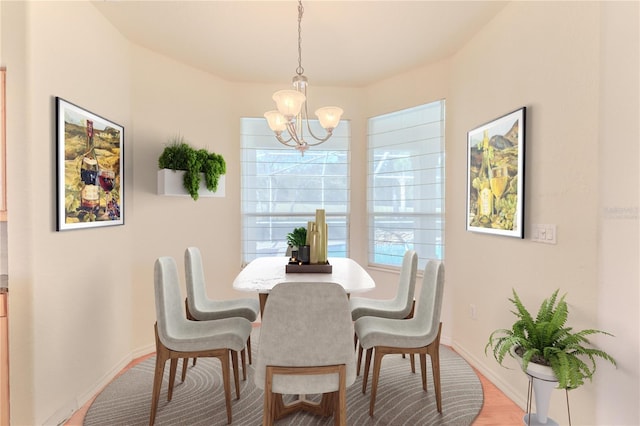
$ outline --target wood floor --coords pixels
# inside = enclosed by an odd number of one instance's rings
[[[481,382],[484,394],[484,403],[480,413],[472,425],[477,426],[498,426],[522,424],[522,420],[525,412],[521,409],[478,371],[474,369]],[[82,426],[85,415],[95,396],[77,411],[73,415],[65,424],[67,426]],[[149,354],[133,361],[118,374],[122,374],[138,363],[143,361],[154,354]]]

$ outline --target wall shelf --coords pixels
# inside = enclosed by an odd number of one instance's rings
[[[183,196],[190,197],[190,194],[184,189],[183,182],[184,171],[165,169],[160,169],[157,173],[157,191],[158,195],[173,196]],[[212,192],[207,189],[205,184],[204,175],[201,173],[201,178],[199,192],[198,190],[199,197],[225,197],[225,175],[220,176],[217,190],[216,192]]]

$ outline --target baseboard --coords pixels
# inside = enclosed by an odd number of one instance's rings
[[[45,426],[58,426],[64,424],[66,420],[70,418],[77,409],[76,402],[72,401],[67,404],[63,407],[58,410],[51,416],[45,421],[38,424]]]
[[[446,346],[452,347],[452,341],[450,337],[451,336],[441,336],[440,341],[440,343]]]
[[[63,424],[79,409],[92,399],[124,369],[129,363],[138,358],[149,354],[155,351],[155,345],[152,344],[133,351],[124,357],[97,381],[97,383],[68,403],[59,409],[44,422],[40,423],[45,426],[58,426]]]
[[[136,360],[136,359],[149,354],[155,352],[156,348],[155,349],[155,344],[151,344],[144,347],[138,349],[132,352],[132,360]]]
[[[487,368],[483,361],[479,359],[470,353],[462,346],[457,342],[454,341],[452,346],[454,350],[472,366],[476,369],[486,378],[491,382],[502,392],[517,405],[524,410],[526,405],[526,396],[520,391],[513,387],[511,383],[505,381],[496,375],[491,370]]]

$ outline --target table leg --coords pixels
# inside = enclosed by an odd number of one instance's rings
[[[265,307],[268,295],[268,293],[259,293],[259,300],[261,317],[263,317]]]

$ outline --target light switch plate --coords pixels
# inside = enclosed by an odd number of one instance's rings
[[[557,228],[555,224],[532,224],[531,227],[531,240],[535,242],[539,242],[549,244],[557,244]]]

